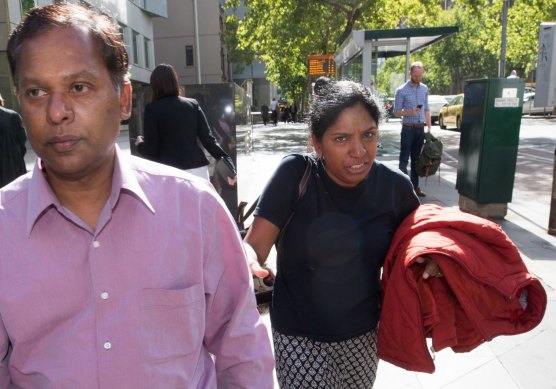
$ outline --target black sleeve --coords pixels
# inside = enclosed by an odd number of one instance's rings
[[[267,220],[281,229],[286,223],[292,213],[297,200],[298,192],[298,186],[305,171],[307,164],[306,158],[299,154],[292,154],[284,158],[281,162],[267,184],[262,193],[257,207],[254,214]]]
[[[191,99],[196,112],[197,132],[197,136],[204,148],[216,159],[227,158],[228,162],[233,164],[232,160],[226,152],[222,148],[218,143],[216,139],[212,133],[208,124],[206,117],[199,104],[193,99]]]
[[[26,144],[27,138],[26,131],[23,125],[21,117],[18,113],[16,113],[12,116],[13,124],[13,128],[15,129],[16,133],[16,138],[20,148],[22,158],[26,153]]]
[[[144,143],[138,144],[138,150],[141,155],[147,159],[154,161],[159,161],[160,154],[159,147],[159,133],[157,125],[156,115],[153,111],[150,104],[146,106],[144,116],[144,124],[143,129]]]
[[[413,186],[411,182],[408,177],[404,175],[401,179],[398,179],[396,185],[397,189],[393,192],[397,194],[395,209],[398,211],[397,219],[398,225],[412,212],[421,204],[418,198],[413,189]]]

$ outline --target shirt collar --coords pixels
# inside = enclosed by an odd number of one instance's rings
[[[31,234],[33,227],[40,216],[51,207],[61,208],[62,205],[57,198],[45,177],[41,169],[41,160],[37,159],[32,172],[29,188],[28,197],[28,208],[26,224],[26,230],[28,237]],[[111,193],[108,200],[112,209],[116,206],[119,197],[122,191],[126,191],[141,202],[154,214],[155,211],[139,183],[133,169],[128,164],[117,143],[115,146],[115,154],[114,169]]]

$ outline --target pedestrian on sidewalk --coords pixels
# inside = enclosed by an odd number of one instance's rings
[[[270,104],[271,118],[274,126],[277,126],[279,111],[279,106],[278,102],[274,96]]]
[[[33,8],[13,31],[7,46],[8,59],[31,145],[39,158],[33,171],[0,190],[0,354],[0,382],[2,387],[51,388],[76,387],[81,388],[272,388],[273,359],[268,335],[256,309],[253,287],[237,228],[224,204],[208,182],[174,168],[132,156],[125,156],[117,145],[121,121],[130,118],[132,98],[127,51],[116,22],[85,7],[67,2]]]
[[[236,179],[235,167],[232,160],[217,141],[211,131],[204,113],[196,99],[180,97],[178,78],[174,68],[169,64],[158,64],[149,77],[152,91],[152,102],[145,107],[143,134],[137,137],[135,144],[138,148],[139,153],[147,159],[185,170],[209,181],[208,161],[199,143],[217,160],[224,159],[231,168],[227,179],[234,184]]]
[[[261,107],[261,112],[263,123],[266,126],[269,121],[269,109],[268,105],[264,104]]]
[[[376,160],[380,121],[384,114],[382,105],[363,85],[349,81],[325,81],[321,82],[318,93],[313,96],[309,127],[316,154],[293,154],[284,158],[263,191],[251,226],[243,240],[253,274],[262,277],[269,275],[263,267],[271,249],[277,240],[277,270],[270,313],[278,382],[282,389],[317,388],[371,388],[374,383],[378,361],[376,341],[380,307],[380,271],[394,232],[403,219],[420,205],[408,176],[396,169],[392,169]],[[422,277],[440,276],[438,267],[434,262],[419,258],[425,269]],[[305,194],[299,197],[302,177],[308,177]]]
[[[10,109],[4,108],[4,100],[0,94],[0,188],[6,185],[20,176],[26,173],[27,170],[24,157],[26,153],[26,143],[27,139],[26,132],[23,126],[22,119],[18,113]]]
[[[404,173],[409,175],[415,191],[418,196],[424,197],[427,195],[419,188],[419,177],[416,165],[424,142],[424,128],[427,127],[427,132],[431,131],[431,117],[428,102],[428,89],[426,85],[421,82],[425,70],[423,63],[418,61],[413,63],[410,68],[410,79],[396,90],[394,113],[396,117],[402,117],[402,123],[400,149],[399,164],[399,169]],[[407,168],[408,162],[410,158],[410,174]]]

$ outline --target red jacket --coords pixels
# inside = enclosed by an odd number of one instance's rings
[[[546,293],[539,280],[528,272],[516,247],[498,225],[483,218],[453,210],[447,210],[435,205],[428,204],[421,206],[406,218],[396,232],[385,261],[382,280],[383,298],[378,338],[378,352],[381,359],[408,370],[432,373],[436,369],[428,350],[425,338],[430,336],[434,352],[450,346],[456,352],[467,352],[499,335],[511,335],[527,332],[539,324],[544,314],[547,302]],[[437,262],[445,277],[422,280],[423,266],[413,262],[420,255],[426,255]]]

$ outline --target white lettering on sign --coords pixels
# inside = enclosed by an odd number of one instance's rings
[[[504,98],[508,98],[517,97],[518,89],[516,88],[503,88],[502,91],[502,97]]]
[[[494,107],[497,108],[505,108],[512,107],[510,108],[519,107],[519,103],[520,99],[517,97],[504,97],[500,98],[495,98]]]

